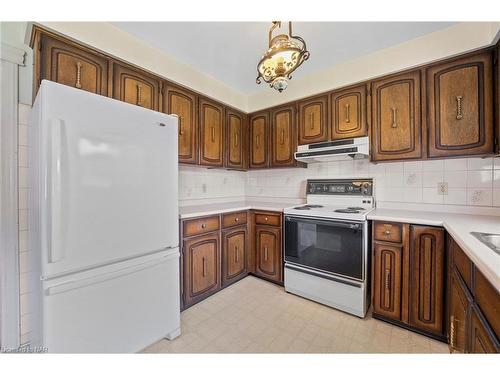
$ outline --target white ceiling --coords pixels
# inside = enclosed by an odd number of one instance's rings
[[[261,56],[267,48],[269,23],[263,22],[114,22],[115,26],[143,40],[152,46],[157,48],[200,71],[222,81],[229,86],[247,95],[266,88],[267,84],[256,85],[256,66]],[[301,36],[306,41],[311,57],[294,73],[295,77],[304,76],[339,63],[386,48],[453,25],[447,22],[293,22],[293,34]]]

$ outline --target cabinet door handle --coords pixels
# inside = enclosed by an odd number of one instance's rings
[[[455,348],[455,319],[453,315],[452,315],[450,319],[450,346],[453,351]]]
[[[215,129],[212,125],[211,130],[211,138],[212,142],[215,142]]]
[[[206,277],[206,260],[203,256],[202,261],[202,276],[205,277]]]
[[[310,112],[309,118],[310,122],[310,129],[314,129],[314,112]]]
[[[81,87],[82,89],[81,80],[81,73],[82,65],[80,61],[77,61],[76,66],[77,67],[77,71],[76,82],[75,87],[80,89]]]
[[[384,235],[389,236],[390,236],[391,232],[390,230],[386,230],[384,233]]]
[[[268,249],[266,245],[264,248],[264,260],[267,261],[268,259]]]
[[[201,226],[204,230],[206,227],[206,223],[202,223]]]
[[[392,114],[392,123],[391,127],[393,128],[397,128],[397,108],[393,107],[391,108]]]
[[[266,217],[263,219],[267,222],[268,221],[268,217]]]
[[[234,250],[235,252],[235,262],[238,263],[239,261],[238,252],[238,248],[236,245]]]
[[[137,105],[142,106],[142,85],[138,84],[136,85],[137,89]]]
[[[346,123],[350,123],[350,105],[348,102],[345,106],[345,121]]]
[[[384,287],[386,290],[390,290],[390,271],[389,269],[385,269],[385,276]]]
[[[239,133],[235,132],[234,137],[234,146],[237,147],[238,147],[238,134]]]
[[[179,125],[179,135],[184,135],[183,126],[183,122],[182,124],[183,117],[181,116],[180,115],[178,119]]]
[[[237,216],[235,219],[235,222],[238,222],[239,220],[239,218]]]
[[[456,96],[457,105],[456,114],[456,119],[459,120],[463,119],[462,106],[462,101],[463,97],[461,96]]]
[[[284,129],[281,129],[281,137],[280,144],[283,145],[284,143],[285,133]]]
[[[259,148],[260,146],[260,135],[256,135],[256,147]]]

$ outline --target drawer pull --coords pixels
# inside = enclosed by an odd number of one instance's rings
[[[203,256],[202,261],[202,276],[205,277],[206,277],[206,260]]]
[[[384,230],[384,235],[389,236],[391,235],[391,231],[387,230],[385,232]]]
[[[268,221],[268,217],[266,217],[263,219],[267,222]]]
[[[236,245],[234,250],[235,252],[235,262],[238,263],[239,261],[238,252],[238,248]]]
[[[346,123],[350,123],[350,106],[348,102],[345,106],[345,121]]]
[[[238,216],[237,218],[236,216],[234,220],[236,221],[234,222],[236,222],[240,221],[239,220]]]
[[[266,245],[264,248],[264,260],[267,261],[268,259],[268,249]]]
[[[81,70],[82,66],[81,62],[78,61],[76,64],[77,70],[77,74],[75,87],[80,89],[81,87],[82,89],[81,80]]]
[[[142,106],[142,85],[138,84],[137,85],[137,105]]]
[[[457,105],[456,114],[456,119],[459,120],[463,119],[462,106],[462,101],[463,97],[461,96],[456,96]]]
[[[206,223],[202,223],[201,226],[201,228],[205,229],[206,227]]]

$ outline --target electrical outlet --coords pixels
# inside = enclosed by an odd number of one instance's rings
[[[438,190],[438,194],[441,195],[448,195],[448,183],[446,182],[441,182],[437,184]]]

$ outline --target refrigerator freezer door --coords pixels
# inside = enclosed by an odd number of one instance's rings
[[[166,336],[178,335],[180,330],[179,261],[179,249],[177,248],[125,262],[43,282],[42,321],[42,340],[39,344],[47,348],[48,352],[59,353],[129,353],[139,351]]]
[[[40,150],[35,157],[41,172],[38,195],[41,202],[40,212],[42,253],[42,276],[48,278],[136,257],[178,245],[178,170],[177,147],[177,118],[167,115],[48,81],[43,81],[39,93],[41,116],[36,117],[39,134],[33,138],[40,143],[35,146]]]

